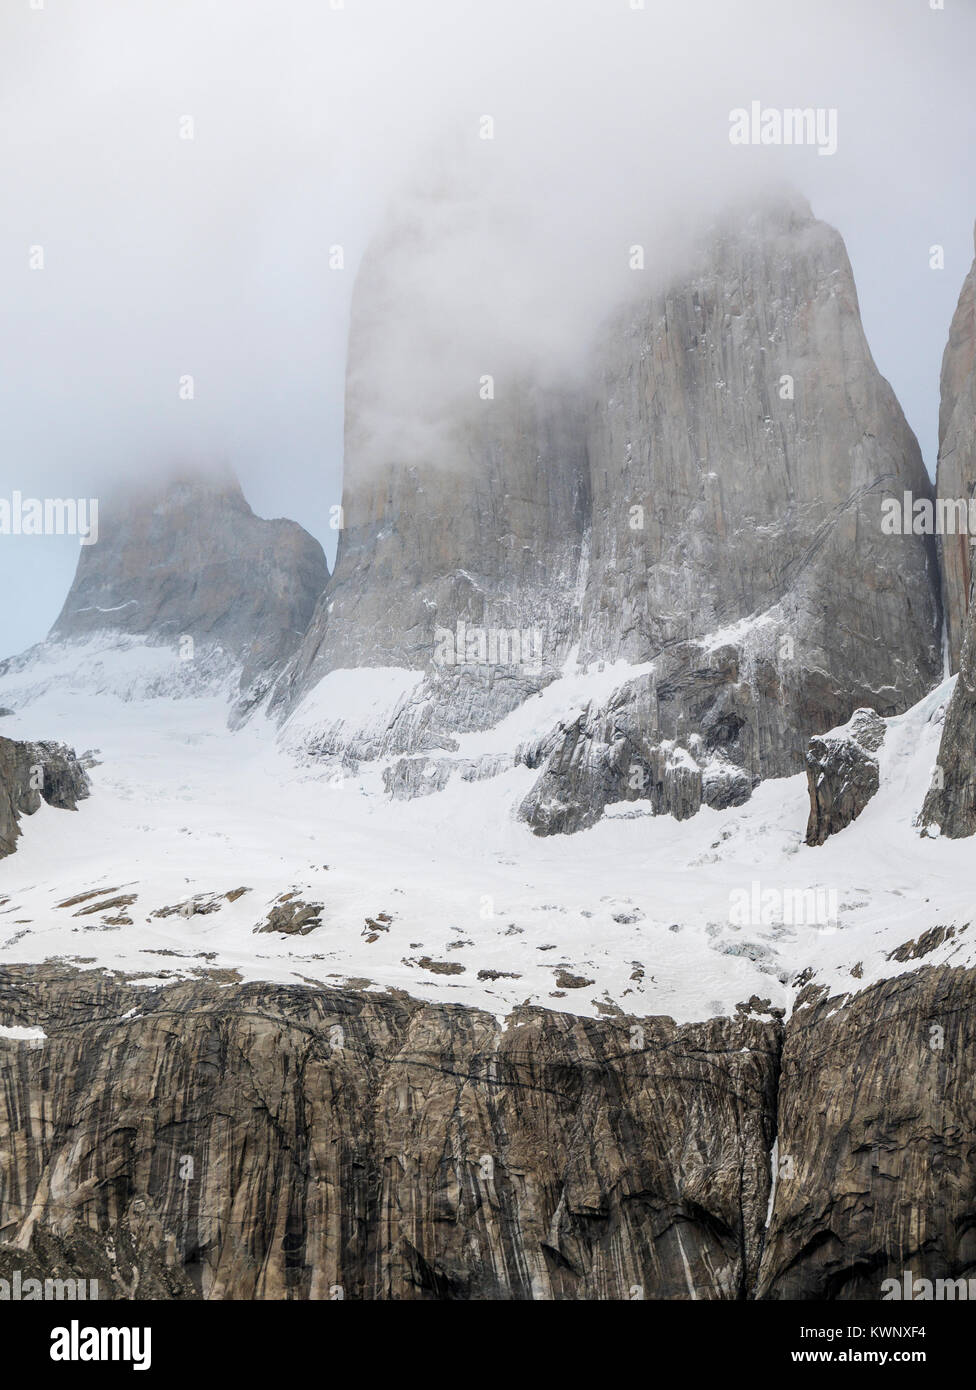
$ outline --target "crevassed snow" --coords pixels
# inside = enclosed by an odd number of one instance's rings
[[[971,845],[920,838],[913,824],[935,764],[949,681],[900,719],[891,720],[879,755],[882,789],[855,824],[817,849],[802,843],[808,810],[805,776],[766,782],[745,806],[679,823],[628,802],[590,830],[571,837],[536,838],[512,813],[536,775],[520,766],[484,782],[451,781],[443,792],[409,802],[391,802],[382,792],[382,766],[366,763],[354,777],[297,762],[265,719],[230,733],[222,696],[120,700],[114,693],[136,650],[131,647],[102,682],[35,679],[32,700],[0,726],[11,737],[49,738],[100,751],[90,797],[75,814],[48,808],[23,819],[18,851],[0,863],[0,964],[58,958],[130,972],[150,987],[175,974],[235,969],[243,979],[332,983],[351,980],[401,988],[420,998],[476,1004],[502,1016],[523,1000],[588,1015],[617,1010],[692,1020],[729,1012],[753,994],[789,1009],[796,972],[808,968],[834,991],[852,991],[918,964],[885,959],[895,947],[938,924],[954,924],[957,933],[924,961],[970,962],[976,930],[969,932]],[[327,677],[302,715],[311,721],[385,717],[413,692],[419,673],[373,668]],[[508,750],[537,728],[544,732],[575,702],[600,698],[641,669],[568,674],[487,733],[463,737]],[[837,896],[836,930],[789,924],[780,912],[742,926],[733,920],[729,904],[754,884],[776,893],[819,889]],[[290,892],[323,905],[322,926],[303,937],[253,933],[279,895]],[[197,895],[220,895],[214,912],[154,916]],[[11,705],[10,683],[31,679],[23,669],[0,681],[0,704]],[[137,660],[155,662],[157,649],[141,649]],[[134,894],[132,904],[98,906]],[[222,895],[246,887],[233,903]]]
[[[39,700],[62,693],[103,696],[108,702],[179,698],[219,692],[226,705],[240,668],[218,651],[194,661],[181,661],[177,641],[170,645],[150,645],[144,637],[105,632],[81,639],[44,642],[6,663],[7,671],[0,678],[5,704],[29,713]],[[40,729],[34,737],[46,737]]]

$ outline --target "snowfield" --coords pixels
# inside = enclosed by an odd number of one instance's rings
[[[228,694],[222,679],[209,693],[158,648],[114,643],[39,648],[0,677],[0,705],[17,711],[0,722],[6,737],[65,741],[78,752],[97,749],[90,796],[74,814],[45,807],[22,823],[18,852],[0,862],[0,965],[53,959],[127,972],[151,987],[176,976],[222,970],[246,979],[403,989],[418,998],[479,1006],[501,1018],[523,1001],[579,1013],[664,1014],[682,1023],[728,1013],[755,994],[790,1012],[801,970],[836,992],[853,991],[921,962],[887,958],[894,949],[937,926],[955,928],[921,963],[972,963],[976,931],[970,931],[972,845],[921,838],[914,826],[937,756],[941,716],[953,685],[949,680],[903,717],[891,720],[880,754],[881,790],[856,823],[818,849],[803,845],[808,806],[805,775],[767,782],[738,810],[702,812],[683,824],[623,802],[592,829],[573,836],[539,839],[513,815],[537,774],[520,766],[476,782],[453,777],[443,791],[411,801],[393,801],[383,792],[382,763],[363,764],[355,775],[304,759],[298,751],[314,728],[334,723],[381,725],[416,686],[418,673],[379,668],[332,674],[280,732],[261,715],[237,732],[227,730]],[[457,757],[503,753],[647,668],[621,667],[581,675],[569,673],[487,732],[463,735]],[[321,924],[302,936],[254,931],[285,893],[322,906]],[[836,903],[836,921],[789,922],[774,904],[796,890]],[[743,920],[743,901],[775,906]]]

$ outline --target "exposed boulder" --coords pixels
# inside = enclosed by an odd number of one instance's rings
[[[265,921],[254,928],[254,932],[304,936],[321,926],[321,916],[323,909],[323,903],[308,903],[299,898],[296,893],[290,892],[281,896],[271,908]]]
[[[871,709],[857,709],[846,725],[810,739],[806,755],[810,811],[805,842],[812,846],[822,845],[829,836],[842,830],[858,817],[879,788],[879,767],[877,754],[886,734],[886,722]]]

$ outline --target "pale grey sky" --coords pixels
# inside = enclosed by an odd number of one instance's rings
[[[575,312],[592,315],[614,247],[666,235],[679,213],[773,176],[789,177],[846,237],[869,341],[934,467],[940,362],[951,314],[973,255],[976,3],[966,0],[814,0],[647,0],[643,11],[629,0],[343,0],[69,0],[8,0],[0,14],[0,294],[0,497],[97,495],[116,477],[198,457],[232,463],[256,512],[296,518],[333,550],[328,510],[340,498],[344,350],[354,269],[390,198],[446,148],[465,170],[488,174],[511,227],[532,229],[526,282],[509,287],[509,305],[527,304],[526,337],[551,317],[568,332]],[[0,536],[0,656],[42,638],[60,607],[78,555],[73,538]],[[837,108],[838,153],[730,146],[728,112],[757,99],[767,106]],[[328,269],[328,247],[344,246],[345,270]],[[193,373],[195,400],[179,400],[179,377]],[[945,270],[929,269],[931,245],[945,246]],[[478,140],[482,115],[495,119],[494,141]],[[44,270],[30,269],[30,247],[44,246]]]

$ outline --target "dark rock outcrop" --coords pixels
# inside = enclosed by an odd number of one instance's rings
[[[972,1137],[976,1130],[976,1090],[973,1086],[972,1059],[976,1045],[976,971],[927,967],[871,987],[848,1001],[827,998],[795,1011],[787,1028],[780,1087],[775,1192],[756,1296],[780,1299],[880,1299],[882,1281],[911,1270],[917,1278],[976,1278],[976,1165]]]
[[[919,824],[927,834],[940,833],[952,839],[964,838],[976,834],[976,635],[971,621],[968,625],[962,653],[962,664],[945,714],[937,764],[919,816]]]
[[[696,814],[704,803],[718,810],[742,804],[751,797],[752,780],[722,752],[706,746],[700,734],[692,733],[684,742],[663,738],[647,705],[654,697],[653,681],[641,681],[621,688],[607,707],[588,711],[566,728],[557,730],[534,756],[544,758],[540,775],[519,808],[519,816],[530,824],[536,834],[571,833],[595,824],[610,804],[636,801],[657,814],[667,813],[682,821]],[[522,754],[531,767],[536,759]]]
[[[34,1229],[27,1250],[0,1243],[0,1278],[12,1289],[20,1288],[22,1298],[32,1294],[26,1281],[34,1279],[43,1287],[45,1300],[83,1300],[87,1301],[196,1299],[198,1295],[192,1281],[174,1258],[158,1220],[143,1198],[134,1198],[117,1221],[101,1225],[97,1230],[79,1221],[61,1233],[42,1226]]]
[[[135,1267],[150,1297],[183,1296],[187,1281],[209,1298],[487,1299],[742,1298],[756,1275],[768,1198],[780,1024],[744,1017],[678,1027],[668,1018],[588,1020],[526,1008],[505,1029],[479,1011],[351,990],[190,982],[150,990],[103,976],[46,965],[0,970],[0,1023],[44,1029],[44,1040],[0,1039],[0,1260],[13,1249],[42,1266],[52,1251],[80,1275],[102,1272],[101,1250],[139,1213],[141,1241],[128,1257],[121,1297]]]
[[[78,801],[90,795],[89,781],[83,766],[73,751],[64,745],[50,742],[26,742],[0,737],[0,857],[13,852],[20,832],[18,820],[21,815],[33,815],[43,801],[60,809],[76,810]]]
[[[884,720],[870,709],[858,709],[846,725],[811,739],[806,755],[810,813],[806,834],[806,844],[814,846],[822,845],[829,836],[842,830],[858,817],[879,788],[879,769],[877,753],[885,737],[886,727]]]
[[[254,930],[261,933],[276,933],[303,936],[321,926],[321,915],[323,911],[323,903],[308,903],[297,897],[296,893],[289,893],[284,895],[272,906],[264,923],[258,925]]]

